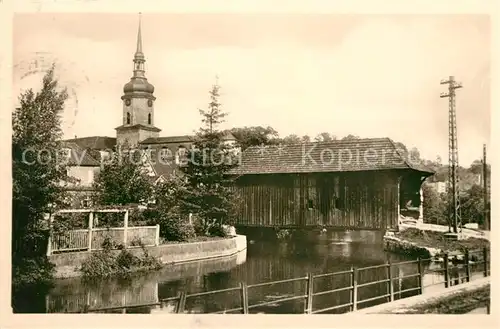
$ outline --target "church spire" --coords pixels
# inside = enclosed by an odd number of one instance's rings
[[[137,38],[137,47],[135,56],[136,58],[139,56],[143,58],[144,56],[142,52],[142,44],[141,25],[141,13],[139,13],[139,22]]]
[[[135,53],[133,59],[134,66],[133,71],[133,75],[130,82],[124,86],[124,93],[127,94],[138,92],[145,92],[151,94],[154,92],[154,86],[147,81],[145,74],[145,57],[142,51],[142,42],[141,19],[141,13],[139,13],[139,21],[137,35],[137,44]]]
[[[142,51],[142,45],[141,24],[141,13],[139,13],[139,22],[137,38],[137,46],[136,51],[134,57],[134,77],[145,77],[145,70],[144,65],[145,61],[145,57]]]

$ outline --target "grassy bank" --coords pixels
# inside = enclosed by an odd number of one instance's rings
[[[490,248],[490,243],[487,239],[475,238],[471,237],[466,239],[454,241],[446,239],[443,232],[429,231],[425,231],[414,228],[409,228],[396,233],[395,232],[395,237],[402,240],[412,243],[421,247],[439,249],[445,252],[450,252],[469,249],[470,250],[477,250],[485,247]]]
[[[396,313],[401,314],[464,314],[481,307],[486,307],[490,302],[490,285],[477,289],[460,293],[450,296],[413,306],[403,312],[400,310]],[[391,314],[390,310],[389,312],[385,312],[385,314]]]

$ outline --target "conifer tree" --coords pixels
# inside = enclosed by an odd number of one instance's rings
[[[210,100],[207,110],[200,110],[203,125],[196,134],[193,147],[188,152],[187,161],[182,169],[188,187],[183,202],[185,211],[195,214],[201,222],[200,229],[202,234],[212,234],[223,235],[222,225],[229,223],[234,215],[236,198],[231,188],[232,180],[228,173],[236,164],[236,158],[230,146],[223,143],[226,132],[219,129],[228,113],[223,112],[219,101],[220,93],[220,86],[216,82],[210,92]]]

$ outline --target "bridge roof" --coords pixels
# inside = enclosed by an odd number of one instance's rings
[[[292,144],[288,145],[257,146],[249,148],[242,152],[240,164],[230,172],[235,175],[258,174],[289,173],[341,172],[350,172],[375,170],[412,169],[421,172],[425,175],[433,175],[432,171],[409,157],[408,153],[398,149],[392,140],[388,138],[373,138],[369,139],[363,139],[341,140],[326,142]]]

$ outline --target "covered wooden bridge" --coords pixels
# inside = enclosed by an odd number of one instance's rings
[[[235,189],[240,197],[239,216],[235,225],[240,226],[294,228],[313,227],[326,227],[352,229],[367,229],[386,230],[397,229],[401,207],[411,201],[412,205],[421,209],[421,184],[433,172],[414,163],[388,138],[362,139],[278,146],[252,147],[242,153],[240,165],[231,172],[237,176]]]

